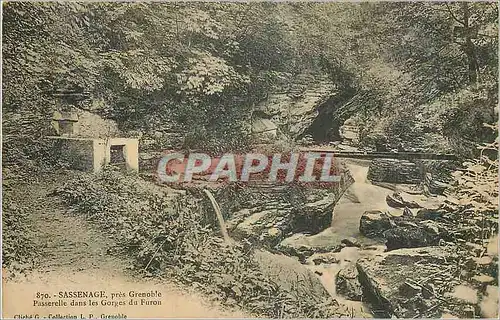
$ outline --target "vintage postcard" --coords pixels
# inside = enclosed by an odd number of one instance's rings
[[[498,318],[498,183],[498,2],[299,2],[148,2],[2,1],[2,319],[299,318]]]

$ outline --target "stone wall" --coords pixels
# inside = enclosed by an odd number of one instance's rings
[[[75,170],[90,171],[94,170],[94,141],[91,139],[69,139],[58,138],[56,139],[47,139],[47,142],[52,144],[54,149],[53,153],[59,164],[65,167],[70,168]]]
[[[96,172],[102,169],[102,166],[111,162],[111,146],[123,146],[123,164],[126,170],[138,171],[139,167],[138,158],[138,140],[129,138],[115,138],[103,139],[83,138],[61,137],[50,137],[46,139],[47,143],[53,146],[53,156],[59,164],[72,170],[92,171]]]

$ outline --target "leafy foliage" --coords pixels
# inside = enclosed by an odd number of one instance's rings
[[[462,99],[461,105],[474,104],[464,92],[497,87],[498,7],[492,3],[407,3],[403,5],[388,3],[247,3],[18,3],[4,3],[4,109],[7,132],[17,132],[17,127],[8,123],[19,114],[24,118],[29,114],[38,116],[30,125],[30,135],[42,131],[46,120],[55,107],[48,91],[68,87],[90,91],[90,101],[80,103],[80,107],[118,121],[123,129],[166,132],[176,130],[183,134],[183,147],[219,150],[245,149],[250,142],[248,126],[253,106],[267,97],[281,74],[297,74],[304,70],[326,71],[337,86],[342,98],[332,102],[323,116],[331,118],[330,128],[354,115],[362,118],[363,136],[368,143],[380,134],[397,148],[403,149],[421,135],[435,142],[421,148],[455,149],[462,153],[470,152],[469,141],[435,123],[428,123],[427,129],[412,130],[421,119],[415,118],[420,112],[451,108],[441,97]],[[484,115],[492,110],[497,97],[495,90],[489,92],[485,103],[475,105]],[[468,115],[451,111],[447,115],[450,124],[467,122]],[[441,137],[458,141],[448,146]]]
[[[4,183],[3,188],[2,215],[2,266],[10,268],[13,271],[22,271],[32,266],[34,256],[39,253],[32,240],[28,236],[30,228],[30,219],[29,210],[21,205],[15,198],[13,191],[8,184]]]

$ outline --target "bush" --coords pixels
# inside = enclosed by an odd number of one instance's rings
[[[29,211],[14,201],[12,190],[4,182],[3,187],[2,220],[2,266],[8,268],[12,271],[23,271],[32,267],[34,257],[37,253],[36,247],[30,238],[27,236],[30,230]]]

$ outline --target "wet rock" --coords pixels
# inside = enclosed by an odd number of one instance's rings
[[[439,220],[444,218],[448,213],[447,211],[439,209],[430,209],[424,208],[420,210],[416,213],[416,218],[423,220]]]
[[[421,168],[416,164],[407,160],[387,159],[376,159],[371,162],[368,173],[368,179],[372,181],[393,183],[410,184],[418,184],[422,181],[423,177]]]
[[[399,293],[402,295],[410,298],[422,293],[422,287],[418,285],[412,283],[408,281],[405,281],[399,288]]]
[[[435,284],[433,278],[437,275],[454,279],[455,275],[451,273],[447,274],[447,270],[456,265],[458,257],[453,248],[449,249],[438,247],[426,247],[424,248],[400,249],[380,254],[374,257],[359,259],[356,265],[359,273],[359,279],[366,297],[377,305],[375,307],[386,311],[389,317],[394,316],[400,318],[410,318],[417,317],[421,318],[432,317],[438,317],[445,312],[460,315],[464,314],[459,305],[442,303],[442,306],[433,294],[424,295],[425,289],[430,284]]]
[[[408,201],[404,199],[403,198],[399,193],[393,193],[393,195],[387,195],[386,200],[387,204],[391,207],[396,208],[405,208],[403,207],[410,208],[422,208],[419,204],[414,201]]]
[[[362,287],[358,279],[358,272],[355,265],[351,265],[346,268],[340,270],[337,275],[336,280],[336,292],[344,297],[349,300],[358,301],[362,301],[363,294]]]
[[[423,228],[417,227],[404,227],[400,226],[388,230],[383,233],[383,237],[387,240],[386,241],[387,250],[391,250],[403,248],[408,248],[423,247],[438,244],[438,238],[425,231]]]
[[[359,229],[362,234],[368,237],[379,237],[383,235],[384,231],[390,229],[393,225],[391,222],[390,217],[384,212],[375,210],[373,211],[366,211],[360,219],[360,224]]]
[[[278,286],[288,291],[296,292],[300,296],[306,296],[312,299],[318,300],[321,304],[321,300],[329,298],[329,294],[324,287],[316,275],[301,264],[296,260],[290,257],[280,254],[275,254],[261,250],[257,250],[254,254],[254,258],[258,264],[261,271],[267,276],[273,279]]]
[[[312,255],[317,253],[336,252],[340,251],[341,247],[339,244],[333,244],[325,243],[321,241],[313,241],[316,239],[300,233],[287,238],[280,242],[276,248],[280,251],[288,255],[294,256],[299,258],[299,262],[300,260],[303,264]]]
[[[353,237],[349,237],[341,240],[341,244],[342,244],[348,247],[361,247],[361,244],[358,239],[357,239]]]

